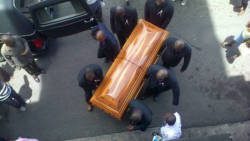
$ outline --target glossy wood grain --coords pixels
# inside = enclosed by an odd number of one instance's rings
[[[91,99],[91,103],[95,106],[103,110],[108,113],[112,116],[118,119],[121,119],[128,105],[131,100],[136,98],[139,92],[141,87],[147,70],[150,65],[154,63],[157,57],[157,54],[168,35],[168,32],[153,25],[143,20],[140,20],[119,54],[108,71],[104,79],[96,91]]]

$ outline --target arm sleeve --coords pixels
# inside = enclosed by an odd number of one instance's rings
[[[114,8],[111,8],[110,11],[110,23],[112,32],[115,33],[115,23],[114,12]]]
[[[145,74],[145,78],[149,78],[152,74],[153,72],[153,68],[154,67],[150,66],[147,71],[146,76]]]
[[[176,124],[180,129],[181,127],[181,118],[179,113],[175,112],[174,114],[176,117]]]
[[[138,18],[138,14],[135,8],[134,13],[134,24],[133,22],[134,26],[134,28],[137,24]]]
[[[166,11],[168,11],[167,14],[167,15],[162,25],[162,29],[163,28],[167,27],[171,20],[173,15],[173,11],[174,11],[172,7],[167,8],[170,9]]]
[[[148,2],[145,3],[144,11],[144,15],[145,17],[144,16],[145,20],[149,21],[149,13]]]
[[[180,91],[179,85],[176,79],[177,78],[170,78],[172,79],[170,83],[172,91],[174,96],[173,97],[173,104],[177,105],[176,104],[178,105],[179,101]]]
[[[192,52],[190,47],[188,45],[187,48],[185,52],[184,61],[183,65],[181,69],[181,71],[185,71],[187,68],[189,64],[191,57]]]
[[[97,58],[104,58],[105,56],[103,47],[100,45],[99,46],[97,53]]]
[[[149,124],[147,124],[144,122],[142,122],[142,123],[134,127],[134,130],[139,130],[139,129],[143,131],[145,131],[148,125]]]
[[[6,55],[3,50],[5,49],[2,47],[1,52],[2,55],[6,61],[11,67],[15,67],[15,64],[11,57],[11,56]]]
[[[12,56],[7,56],[3,55],[4,58],[11,67],[15,67],[15,64],[11,57]]]
[[[22,42],[24,46],[24,50],[21,54],[21,55],[25,55],[31,52],[27,41],[24,39],[22,39]]]
[[[103,72],[101,68],[98,68],[96,72],[98,79],[99,77],[101,81],[103,78]]]

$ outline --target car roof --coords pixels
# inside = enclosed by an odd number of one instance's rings
[[[13,4],[15,2],[12,0],[0,0],[0,17],[1,21],[0,30],[0,34],[8,33],[26,36],[32,35],[35,31],[32,23],[21,13],[15,8]]]

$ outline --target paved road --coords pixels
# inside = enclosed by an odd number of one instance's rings
[[[171,92],[163,93],[159,102],[155,103],[150,99],[144,100],[154,112],[153,121],[150,127],[156,127],[161,125],[162,117],[165,112],[170,111],[177,111],[181,113],[183,120],[184,128],[189,127],[212,125],[246,120],[250,118],[250,97],[249,93],[250,89],[249,84],[250,76],[249,67],[250,51],[244,47],[240,48],[242,55],[232,64],[227,63],[225,56],[225,50],[220,48],[219,44],[227,35],[236,34],[241,30],[249,16],[249,9],[247,14],[243,16],[238,16],[232,12],[232,8],[226,1],[200,0],[191,0],[186,7],[180,7],[178,3],[175,4],[176,9],[174,17],[168,29],[172,36],[182,37],[193,45],[193,54],[190,66],[186,72],[180,73],[180,67],[176,68],[175,71],[181,86],[181,92],[180,105],[177,107],[171,106],[172,96]],[[0,135],[14,137],[21,136],[32,137],[36,137],[44,141],[54,141],[100,135],[124,131],[126,122],[116,120],[97,109],[90,113],[86,111],[83,91],[77,86],[76,77],[78,72],[82,66],[91,63],[99,63],[106,71],[109,66],[104,64],[102,60],[96,58],[97,47],[98,45],[90,36],[90,32],[86,31],[81,33],[51,41],[50,44],[50,51],[47,56],[39,59],[39,64],[47,69],[47,74],[42,76],[42,82],[39,84],[35,83],[24,71],[15,71],[13,79],[11,83],[17,91],[27,98],[31,98],[32,102],[28,107],[28,112],[21,113],[9,107],[8,121],[1,121]],[[119,4],[122,0],[108,0],[104,11],[105,21],[108,25],[109,14],[108,9],[111,5]],[[142,18],[143,10],[144,0],[137,1],[131,0],[134,6],[138,8],[139,14]]]

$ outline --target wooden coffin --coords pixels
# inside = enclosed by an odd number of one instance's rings
[[[149,66],[154,63],[157,57],[157,54],[161,47],[163,43],[166,39],[169,33],[162,29],[155,26],[154,25],[143,20],[139,20],[137,25],[128,39],[117,57],[109,69],[104,79],[100,85],[95,92],[91,99],[91,103],[95,106],[110,114],[112,116],[118,119],[121,119],[128,105],[131,100],[136,98],[141,88],[143,81],[144,77]]]

